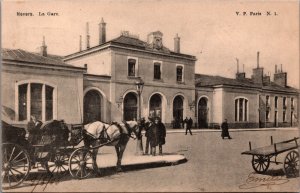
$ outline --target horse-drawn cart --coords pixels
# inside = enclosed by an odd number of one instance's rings
[[[252,157],[252,161],[251,161],[254,171],[260,174],[261,174],[265,173],[268,169],[271,162],[277,164],[283,164],[283,169],[287,177],[295,177],[299,175],[299,155],[298,151],[299,143],[299,138],[296,138],[289,140],[276,143],[273,143],[273,139],[271,135],[271,145],[254,149],[252,149],[251,144],[251,142],[249,142],[249,146],[250,150],[248,151],[242,152],[242,154],[249,155],[253,156]],[[280,154],[284,153],[285,152],[287,153],[285,157],[283,162],[280,162],[276,160],[277,156]],[[274,157],[274,161],[270,160]]]
[[[63,120],[53,120],[43,124],[41,128],[42,132],[41,139],[38,144],[31,144],[25,137],[26,133],[26,129],[13,126],[2,121],[2,134],[3,138],[2,149],[2,187],[5,189],[16,187],[22,183],[27,177],[34,164],[39,163],[48,173],[55,174],[68,171],[73,178],[82,179],[88,177],[97,169],[96,158],[98,149],[103,146],[108,145],[115,146],[117,154],[117,169],[121,171],[121,162],[122,156],[132,132],[136,135],[139,128],[137,122],[131,121],[121,124],[113,124],[104,126],[105,124],[101,122],[94,122],[95,129],[90,132],[86,130],[82,124],[72,125],[69,129]],[[74,147],[79,145],[82,140],[85,146],[78,147]]]
[[[68,163],[71,153],[76,149],[75,146],[79,144],[82,139],[72,135],[82,131],[74,131],[70,132],[63,120],[58,121],[54,120],[43,124],[41,138],[37,144],[31,144],[26,137],[26,130],[23,128],[15,127],[3,121],[1,122],[2,133],[2,188],[6,189],[16,187],[22,183],[27,177],[30,171],[36,164],[42,166],[48,173],[55,174],[70,170],[69,169]],[[78,128],[72,128],[72,130],[78,130]]]

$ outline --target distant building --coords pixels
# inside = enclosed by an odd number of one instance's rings
[[[200,74],[196,74],[195,78],[197,101],[197,111],[198,127],[203,128],[212,127],[216,127],[222,120],[227,119],[231,128],[242,128],[265,127],[284,127],[297,126],[298,119],[297,118],[298,112],[297,105],[299,93],[297,89],[287,86],[287,73],[277,69],[277,64],[275,68],[274,81],[270,81],[270,76],[264,75],[262,66],[260,68],[258,63],[257,68],[253,69],[253,74],[251,78],[246,78],[245,72],[236,72],[236,78],[232,79],[219,76],[212,76]],[[259,54],[258,56],[258,61],[259,63]]]
[[[276,70],[273,83],[269,76],[263,76],[263,68],[258,66],[254,69],[252,79],[246,78],[244,72],[238,72],[235,79],[199,74],[195,74],[195,56],[180,53],[180,39],[177,34],[174,40],[174,52],[163,45],[163,35],[159,30],[148,34],[147,41],[143,41],[128,32],[123,32],[119,37],[106,42],[106,23],[102,20],[99,26],[99,45],[91,47],[89,43],[90,38],[87,23],[86,49],[82,49],[81,37],[79,52],[62,57],[47,54],[47,48],[44,40],[40,53],[33,53],[22,50],[2,49],[2,101],[4,112],[9,112],[16,125],[25,125],[33,114],[42,121],[54,119],[64,119],[68,124],[81,123],[86,123],[98,120],[106,122],[138,119],[139,99],[136,84],[142,80],[144,84],[141,96],[141,117],[148,117],[159,116],[166,125],[180,127],[180,121],[186,117],[192,117],[196,126],[200,128],[210,128],[217,127],[225,117],[232,128],[297,126],[297,116],[298,90],[287,86],[287,73]]]

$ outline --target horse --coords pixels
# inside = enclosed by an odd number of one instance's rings
[[[123,154],[126,148],[128,142],[130,138],[141,138],[141,129],[144,121],[125,121],[121,124],[115,123],[109,124],[99,121],[97,121],[83,126],[85,131],[83,139],[85,147],[89,148],[90,147],[94,147],[102,145],[109,146],[114,146],[116,151],[117,156],[117,160],[116,167],[117,173],[122,171],[121,165]],[[96,158],[99,148],[95,148],[93,151],[95,163],[96,165]],[[132,132],[134,135],[136,136],[132,136]]]

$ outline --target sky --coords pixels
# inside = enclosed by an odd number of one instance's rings
[[[159,30],[163,33],[163,44],[170,49],[174,50],[174,38],[177,32],[181,39],[181,53],[197,56],[196,73],[225,76],[233,79],[237,70],[236,58],[239,58],[240,71],[245,67],[246,77],[251,77],[253,68],[257,66],[257,52],[260,51],[260,67],[264,67],[264,74],[271,74],[272,81],[275,70],[275,64],[283,66],[283,71],[288,72],[288,84],[299,89],[299,2],[295,0],[279,1],[249,1],[225,0],[221,1],[193,0],[96,0],[32,0],[23,1],[3,0],[2,5],[2,48],[22,49],[37,52],[41,45],[43,36],[45,36],[49,54],[66,55],[79,51],[79,36],[82,35],[83,48],[86,44],[86,22],[89,22],[90,44],[96,46],[99,40],[99,24],[102,17],[107,24],[106,31],[108,40],[118,37],[121,31],[128,31],[132,34],[138,35],[141,40],[146,41],[148,33]],[[60,14],[57,16],[39,16],[39,12],[47,14],[48,12]],[[35,16],[17,16],[17,12],[28,13],[33,13]],[[250,15],[250,12],[260,12],[262,15]],[[267,12],[272,13],[267,17]]]

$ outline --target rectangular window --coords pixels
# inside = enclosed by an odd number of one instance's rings
[[[176,71],[177,78],[177,82],[183,82],[183,67],[181,66],[177,66]]]
[[[247,105],[248,101],[249,100],[245,100],[245,105],[244,109],[245,107],[244,115],[244,119],[245,117],[244,121],[247,121],[247,111],[248,111],[247,107],[248,103]]]
[[[286,109],[286,97],[283,97],[283,109]]]
[[[134,59],[130,59],[132,58],[128,59],[128,76],[136,76],[135,68],[136,64],[136,60]]]
[[[160,80],[161,78],[161,64],[159,63],[154,63],[154,79],[156,79]]]
[[[19,96],[19,119],[20,121],[27,120],[27,90],[28,84],[22,84],[24,85],[20,85],[19,88],[18,92]]]
[[[283,122],[286,122],[286,111],[283,111]]]
[[[46,121],[48,120],[52,120],[53,118],[53,88],[49,86],[46,86],[46,97],[45,95],[46,99]]]
[[[236,99],[235,102],[235,121],[238,121],[238,99]]]
[[[294,107],[294,100],[295,99],[291,98],[291,109],[295,108]]]
[[[278,106],[278,98],[279,97],[275,96],[275,108],[279,107]]]
[[[269,107],[270,103],[269,98],[269,96],[266,96],[266,107]]]
[[[42,86],[44,85],[40,84],[38,84],[34,83],[30,85],[31,87],[31,108],[31,115],[34,115],[38,120],[42,120]]]
[[[239,101],[239,121],[242,121],[243,119],[243,100],[245,99],[240,98]]]
[[[270,115],[269,111],[266,111],[266,121],[269,121]]]

